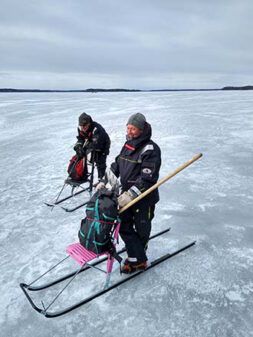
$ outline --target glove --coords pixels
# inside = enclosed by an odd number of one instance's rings
[[[85,154],[85,151],[82,144],[78,143],[74,146],[74,151],[75,149],[76,153],[79,158],[83,158]]]
[[[96,187],[95,189],[95,193],[96,192],[101,189],[105,187],[105,183],[103,182],[99,182]]]
[[[126,205],[131,202],[134,198],[131,192],[129,191],[127,191],[123,193],[118,197],[118,203],[120,208],[124,207]]]

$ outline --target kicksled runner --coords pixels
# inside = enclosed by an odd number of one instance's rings
[[[118,218],[112,223],[111,230],[111,241],[108,249],[101,252],[94,252],[89,249],[85,248],[83,244],[78,243],[70,244],[67,249],[68,256],[59,262],[29,284],[21,283],[20,286],[26,297],[34,310],[49,318],[57,317],[65,314],[85,304],[86,304],[123,284],[163,262],[174,256],[195,245],[196,241],[191,242],[181,248],[170,253],[168,253],[152,261],[145,269],[136,271],[132,274],[123,277],[118,281],[111,283],[110,277],[112,272],[113,264],[116,258],[120,264],[122,258],[119,256],[125,251],[125,247],[120,251],[116,252],[116,245],[118,242],[120,223],[120,219]],[[51,311],[54,304],[63,293],[76,278],[81,273],[94,268],[106,274],[106,279],[102,289],[63,309],[59,309]],[[41,285],[36,286],[35,283],[43,278],[43,277],[65,261],[65,260],[71,257],[80,265],[79,269],[71,273],[65,275],[59,278]],[[58,284],[62,284],[62,282],[69,279],[69,280],[66,284],[46,306],[42,300],[42,307],[37,306],[34,302],[30,294],[32,292],[39,292],[45,289],[49,289]],[[144,197],[149,193],[169,179],[194,162],[202,156],[202,153],[194,157],[183,165],[146,191],[120,210],[119,215],[134,204],[136,202]],[[149,238],[151,240],[169,231],[170,227]],[[107,266],[106,271],[96,266],[105,261],[107,261]],[[96,219],[92,223],[93,227],[96,227],[98,223],[102,223],[106,221],[96,220]]]

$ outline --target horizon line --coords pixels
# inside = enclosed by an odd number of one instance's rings
[[[207,91],[228,90],[253,90],[253,86],[249,85],[246,85],[242,86],[227,86],[220,88],[199,88],[193,89],[195,88],[169,89],[168,88],[162,89],[139,89],[117,88],[99,88],[77,89],[37,89],[39,88],[34,89],[28,88],[30,89],[24,88],[0,88],[0,92],[88,92],[86,93],[93,92],[118,92],[122,91],[129,92],[151,92],[172,91]]]

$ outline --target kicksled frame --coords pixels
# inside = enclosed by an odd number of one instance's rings
[[[63,277],[46,284],[37,287],[32,285],[35,283],[49,272],[52,270],[71,256],[74,257],[75,253],[80,265],[83,258],[87,261],[87,257],[81,253],[77,253],[76,249],[79,250],[79,244],[69,245],[67,249],[72,254],[66,257],[38,278],[28,285],[24,283],[19,284],[21,288],[34,310],[48,318],[52,318],[61,316],[81,306],[86,304],[123,284],[135,277],[147,271],[155,266],[195,245],[196,241],[194,241],[171,253],[166,254],[153,261],[143,270],[136,271],[136,272],[125,277],[125,274],[119,282],[109,283],[113,262],[113,257],[110,261],[110,255],[108,252],[99,256],[106,255],[105,257],[91,264],[86,262],[78,270]],[[106,282],[103,288],[99,291],[64,309],[55,311],[49,311],[49,310],[67,287],[68,287],[78,274],[88,269],[89,268],[94,268],[106,273]],[[42,301],[42,308],[38,307],[31,298],[29,291],[39,291],[51,287],[56,284],[59,283],[69,278],[70,279],[62,289],[46,307]],[[104,271],[97,267],[97,264],[107,261],[107,271]],[[150,238],[150,240],[167,232],[171,229],[169,228],[158,233]],[[125,249],[122,249],[118,254],[124,253]]]
[[[51,207],[52,211],[56,205],[57,206],[66,201],[84,192],[88,192],[91,194],[92,190],[93,190],[95,162],[95,151],[91,152],[91,157],[90,161],[87,161],[87,165],[91,165],[91,170],[88,174],[88,176],[87,180],[83,181],[76,181],[72,179],[69,177],[65,180],[62,187],[60,191],[56,196],[54,202],[44,202],[45,206]],[[72,208],[62,207],[61,205],[61,208],[67,212],[72,212],[86,205],[88,201],[85,202]],[[71,191],[70,195],[60,199],[61,196],[67,185],[71,186]],[[86,183],[88,183],[88,187],[83,187],[82,185]]]

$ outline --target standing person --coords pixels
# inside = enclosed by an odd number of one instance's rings
[[[129,117],[127,124],[127,139],[120,153],[116,158],[114,163],[111,166],[111,170],[116,177],[120,177],[122,188],[122,193],[118,198],[119,207],[123,207],[157,182],[159,175],[159,171],[161,164],[161,152],[159,146],[151,140],[151,125],[147,123],[144,115],[140,113],[136,113]],[[121,214],[121,222],[120,233],[121,237],[125,243],[128,256],[122,269],[123,273],[131,273],[137,270],[145,269],[147,265],[147,259],[146,252],[151,229],[151,222],[154,216],[155,205],[159,200],[158,188],[156,189]]]
[[[77,155],[80,158],[84,157],[88,153],[92,151],[94,152],[94,162],[96,163],[99,182],[105,174],[106,166],[106,158],[109,153],[110,143],[110,139],[104,128],[98,123],[92,120],[91,116],[83,112],[79,117],[79,124],[78,131],[77,142],[74,147]]]

